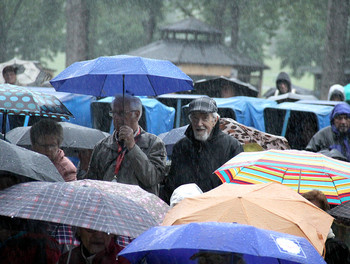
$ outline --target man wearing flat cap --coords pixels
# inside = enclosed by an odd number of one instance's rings
[[[238,140],[222,132],[219,127],[219,117],[215,100],[208,97],[202,97],[192,101],[189,105],[189,116],[190,124],[185,132],[185,137],[178,141],[173,148],[171,168],[165,182],[165,201],[179,185],[191,183],[196,183],[204,193],[220,185],[221,181],[213,172],[230,159],[244,150]]]

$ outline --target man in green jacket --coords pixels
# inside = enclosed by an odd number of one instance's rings
[[[142,104],[139,98],[127,95],[124,97],[118,94],[113,101],[111,114],[115,130],[112,135],[104,139],[95,146],[91,158],[87,174],[84,178],[111,181],[116,181],[122,183],[138,185],[145,190],[158,195],[159,193],[159,184],[162,180],[165,172],[166,153],[165,146],[162,140],[156,136],[145,131],[139,126],[139,120],[142,114]]]

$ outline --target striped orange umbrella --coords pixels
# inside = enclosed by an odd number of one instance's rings
[[[330,204],[340,204],[350,200],[350,163],[333,159],[319,153],[315,153],[306,151],[290,150],[270,150],[258,152],[243,152],[238,155],[227,162],[214,172],[223,182],[239,184],[256,184],[270,182],[278,182],[288,186],[299,193],[304,193],[314,189],[322,191],[326,196]]]

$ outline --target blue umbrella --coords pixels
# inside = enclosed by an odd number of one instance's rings
[[[294,264],[298,263],[319,264],[326,263],[313,246],[304,238],[282,233],[257,228],[252,226],[232,223],[203,222],[205,223],[192,223],[184,225],[166,226],[160,226],[154,227],[143,233],[118,254],[127,258],[133,263],[163,263],[197,263],[199,257],[205,258],[214,253],[211,257],[212,263],[218,263],[215,258],[223,259],[227,257],[227,262],[219,262],[222,263],[247,263],[272,264],[276,263],[283,264]],[[244,262],[234,262],[237,260],[244,260]]]
[[[135,95],[154,96],[162,94],[189,90],[193,89],[192,79],[183,72],[170,61],[150,59],[139,57],[123,55],[117,55],[119,56],[101,57],[91,60],[73,63],[54,78],[50,82],[57,91],[85,94],[102,97],[109,96],[113,96],[116,94],[126,94]]]

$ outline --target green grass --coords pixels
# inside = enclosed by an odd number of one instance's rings
[[[282,71],[283,71],[289,74],[291,78],[291,80],[293,84],[307,89],[313,90],[314,84],[314,76],[309,73],[305,74],[301,79],[294,78],[296,77],[291,76],[291,72],[292,72],[290,68],[286,67],[282,69],[280,67],[280,59],[275,57],[276,56],[271,56],[273,57],[264,61],[265,65],[269,66],[270,68],[269,70],[265,70],[263,74],[263,92],[265,92],[268,88],[273,87],[275,87],[275,83],[277,75]]]
[[[49,68],[55,70],[54,75],[54,77],[66,68],[65,65],[65,53],[61,52],[63,53],[58,53],[58,54],[54,59],[53,61],[50,60],[46,58],[42,58],[42,61],[47,64],[45,65]]]

